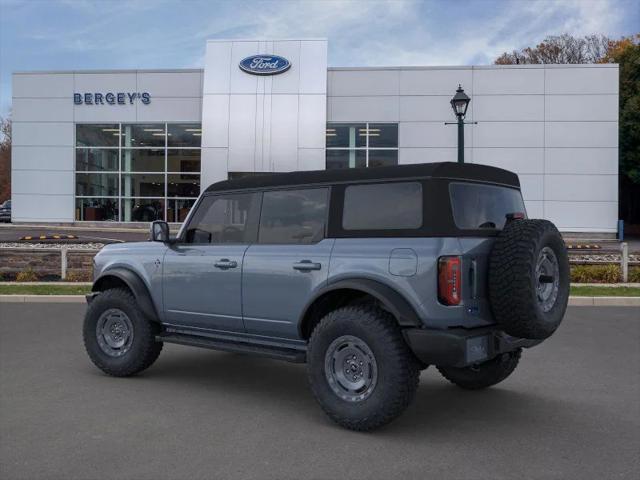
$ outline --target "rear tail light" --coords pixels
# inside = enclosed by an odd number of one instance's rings
[[[446,256],[439,258],[438,265],[438,298],[441,303],[448,306],[460,304],[461,298],[461,259],[457,256]]]

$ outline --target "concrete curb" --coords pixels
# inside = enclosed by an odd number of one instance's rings
[[[0,295],[0,303],[85,303],[85,295]],[[640,307],[640,297],[625,297],[621,296],[601,297],[591,297],[571,296],[569,299],[569,306],[619,306]]]

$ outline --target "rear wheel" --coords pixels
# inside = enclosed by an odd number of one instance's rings
[[[104,291],[94,299],[88,307],[83,326],[83,334],[85,347],[88,354],[93,363],[104,372],[113,376],[129,376],[141,372],[153,364],[158,357],[162,348],[162,343],[155,340],[155,336],[160,330],[159,326],[145,317],[139,309],[133,296],[128,290],[118,288]]]
[[[518,364],[521,354],[521,348],[512,352],[505,353],[487,362],[474,366],[461,368],[449,367],[438,367],[438,371],[448,380],[452,383],[462,388],[473,390],[487,388],[503,381],[514,371]]]
[[[396,322],[390,314],[372,306],[359,305],[337,309],[323,318],[312,333],[307,354],[307,366],[310,385],[316,399],[329,417],[343,427],[354,430],[363,431],[375,429],[393,420],[403,412],[414,397],[419,382],[419,364],[405,343]]]

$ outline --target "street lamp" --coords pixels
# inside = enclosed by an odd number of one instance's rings
[[[470,100],[470,99],[465,93],[460,84],[459,85],[454,96],[450,101],[453,111],[457,118],[458,132],[458,163],[464,163],[464,120]],[[444,122],[450,124],[454,122]]]

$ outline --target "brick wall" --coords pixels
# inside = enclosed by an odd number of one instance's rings
[[[22,248],[16,249],[0,248],[0,275],[3,280],[13,280],[18,273],[31,270],[41,279],[59,279],[61,275],[61,250],[27,249]],[[75,280],[90,281],[92,277],[92,260],[98,251],[67,250],[67,280]]]

